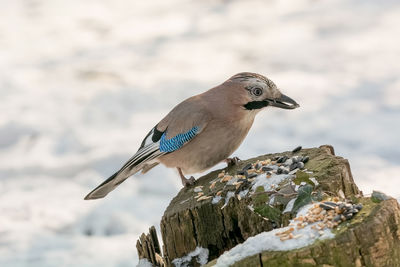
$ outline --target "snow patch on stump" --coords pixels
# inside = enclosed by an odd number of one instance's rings
[[[236,246],[219,257],[215,266],[218,267],[229,266],[247,257],[266,251],[286,251],[301,248],[309,245],[313,243],[317,240],[321,240],[335,237],[330,229],[324,229],[322,234],[320,235],[317,230],[310,228],[317,223],[312,223],[301,229],[295,229],[292,233],[296,236],[300,236],[297,238],[281,241],[279,236],[275,234],[291,229],[292,226],[289,226],[273,230],[268,232],[264,232],[249,238],[244,242]],[[305,216],[309,210],[314,205],[310,204],[300,209],[296,217]],[[294,220],[290,221],[294,223]]]

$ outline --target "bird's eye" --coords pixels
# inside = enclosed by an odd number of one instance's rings
[[[252,90],[252,94],[256,96],[261,96],[263,92],[261,88],[253,88]]]

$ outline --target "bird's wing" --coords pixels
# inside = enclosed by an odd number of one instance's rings
[[[137,152],[123,165],[121,169],[102,183],[86,196],[84,200],[103,198],[129,177],[143,169],[147,171],[146,166],[156,164],[158,157],[172,152],[179,149],[191,140],[197,135],[206,127],[209,117],[205,111],[196,109],[197,113],[192,110],[197,106],[187,99],[187,103],[183,102],[177,106],[147,134]]]
[[[203,99],[199,96],[195,96],[186,100],[179,104],[173,109],[157,124],[157,129],[162,132],[166,132],[166,139],[170,139],[180,134],[185,133],[191,130],[193,128],[197,126],[199,131],[203,130],[205,126],[211,118],[211,112],[207,110],[207,105],[203,103]]]

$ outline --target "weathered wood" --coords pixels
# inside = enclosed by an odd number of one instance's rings
[[[149,234],[145,235],[144,232],[137,241],[136,247],[137,249],[139,258],[141,259],[145,258],[149,260],[153,265],[162,267],[163,265],[164,267],[164,262],[161,256],[161,252],[159,243],[155,227],[153,225],[149,230]]]
[[[341,230],[337,231],[335,238],[316,243],[307,247],[290,251],[265,252],[251,256],[235,263],[233,267],[262,266],[276,267],[295,266],[301,267],[312,266],[354,266],[358,267],[365,266],[387,267],[400,266],[400,208],[398,202],[394,199],[384,201],[379,204],[375,204],[368,199],[363,199],[364,208],[347,226],[345,223]],[[213,266],[216,260],[207,264],[207,266]],[[258,262],[254,259],[261,259]]]
[[[223,209],[221,209],[224,203],[198,205],[189,210],[181,211],[167,217],[163,217],[161,224],[161,231],[163,236],[164,248],[164,255],[168,257],[167,263],[170,264],[170,260],[181,257],[194,250],[197,246],[204,247],[209,249],[209,257],[216,258],[227,249],[241,243],[249,237],[261,232],[273,229],[271,222],[266,220],[253,212],[248,208],[245,202],[239,201],[235,198],[232,198],[228,205]]]
[[[193,191],[196,186],[203,186],[204,195],[210,195],[215,196],[216,192],[223,190],[222,195],[226,196],[228,189],[221,183],[217,183],[214,188],[210,188],[210,182],[214,181],[221,169],[210,173],[198,179],[193,187],[183,188],[171,202],[164,213],[161,222],[161,231],[163,242],[163,258],[166,266],[171,266],[173,260],[184,256],[193,251],[199,246],[209,250],[209,260],[216,259],[225,251],[235,246],[250,237],[262,232],[271,230],[278,226],[249,209],[247,199],[239,200],[235,197],[231,198],[223,209],[225,203],[221,201],[216,204],[211,204],[212,198],[200,201],[194,197],[198,194]],[[294,155],[309,156],[310,160],[304,165],[307,169],[313,171],[313,176],[319,181],[321,190],[335,196],[342,194],[347,198],[353,198],[362,195],[354,182],[348,161],[340,157],[335,156],[331,146],[323,146],[319,148],[304,149]],[[225,169],[226,173],[235,174],[237,170],[242,168],[249,163],[253,163],[259,160],[271,159],[282,155],[293,156],[292,152],[285,152],[276,154],[269,154],[240,162],[237,166],[230,167]],[[151,255],[154,250],[151,245],[147,245],[148,239],[142,241],[141,237],[141,244],[138,248],[139,255],[152,261],[155,256]],[[192,265],[197,266],[197,262],[193,260]]]

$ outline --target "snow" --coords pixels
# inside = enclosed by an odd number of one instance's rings
[[[320,185],[319,184],[315,177],[310,177],[309,180],[311,180],[314,184],[316,186]]]
[[[248,189],[244,190],[243,190],[238,193],[238,195],[242,198],[246,197],[249,191]]]
[[[278,186],[280,183],[289,178],[293,177],[292,175],[286,174],[280,174],[278,175],[273,173],[270,178],[267,178],[265,173],[262,174],[257,176],[255,180],[252,184],[252,188],[253,192],[260,186],[264,187],[264,191],[269,191],[274,188]],[[268,165],[268,167],[274,166],[272,165]]]
[[[208,261],[208,257],[209,253],[208,249],[200,247],[196,247],[196,249],[185,256],[181,258],[177,258],[172,261],[173,264],[177,267],[187,267],[193,258],[195,257],[197,262],[201,265],[203,265],[207,263]]]
[[[369,0],[309,1],[193,1],[174,0],[145,1],[107,0],[101,1],[15,0],[2,2],[0,10],[0,223],[0,266],[30,266],[34,267],[63,266],[134,266],[139,262],[133,245],[141,233],[146,232],[151,225],[158,226],[165,208],[181,187],[180,180],[174,170],[158,167],[145,174],[129,179],[104,199],[95,201],[82,201],[85,195],[115,171],[135,152],[150,129],[175,105],[186,98],[218,84],[237,72],[252,71],[267,75],[288,95],[300,103],[301,108],[290,111],[270,108],[259,114],[248,136],[234,156],[244,159],[267,153],[290,150],[299,145],[311,147],[332,143],[337,154],[349,159],[355,180],[365,195],[377,190],[398,198],[400,194],[400,151],[398,147],[400,132],[399,116],[400,112],[400,50],[398,30],[400,26],[400,2],[392,0],[382,2]]]
[[[153,265],[146,259],[140,259],[137,265],[135,266],[138,267],[153,267]]]
[[[232,185],[238,181],[240,179],[236,176],[233,176],[232,179],[231,179],[225,184],[228,185]]]
[[[284,213],[291,212],[293,208],[293,206],[297,198],[294,198],[290,200],[287,204],[285,208],[282,213],[282,214]]]
[[[202,192],[202,188],[200,187],[195,187],[193,191],[196,193],[201,192]]]
[[[292,232],[294,236],[301,235],[300,237],[283,241],[276,234],[287,230],[293,226],[291,226],[275,229],[268,232],[264,232],[249,238],[247,240],[222,254],[218,259],[215,267],[222,267],[229,266],[247,257],[266,251],[283,251],[296,249],[307,246],[313,243],[317,240],[321,240],[335,237],[329,228],[324,229],[322,235],[319,234],[317,230],[310,228],[317,223],[312,223],[301,229],[296,229]],[[305,206],[299,210],[297,217],[304,216],[313,205],[313,204]],[[290,221],[294,223],[294,220]]]
[[[235,192],[231,191],[228,191],[225,198],[225,202],[224,204],[221,208],[221,209],[225,208],[228,204],[230,199],[235,196]]]
[[[212,204],[216,204],[223,198],[220,196],[215,196],[214,198],[213,196],[212,203]]]

